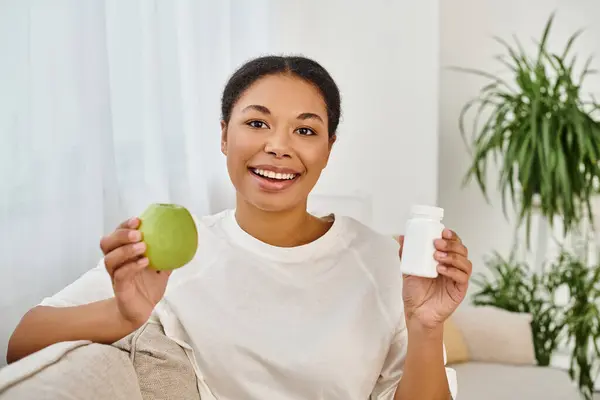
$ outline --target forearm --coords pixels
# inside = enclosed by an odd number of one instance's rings
[[[414,325],[408,325],[408,348],[402,377],[395,394],[394,400],[409,400],[413,399],[428,400],[449,400],[451,397],[444,364],[443,343],[443,326],[435,330],[430,330]]]
[[[93,342],[107,344],[113,343],[133,332],[136,328],[124,320],[119,312],[115,299],[109,299],[74,307],[49,307],[41,306],[33,308],[24,316],[9,340],[7,354],[7,362],[11,363],[46,347],[59,342],[79,340],[89,340]]]

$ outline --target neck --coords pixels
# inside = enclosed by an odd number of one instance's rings
[[[302,245],[310,242],[323,235],[329,227],[324,230],[324,226],[328,224],[308,213],[306,207],[306,203],[302,204],[292,209],[276,212],[266,211],[259,209],[253,205],[238,197],[236,204],[236,213],[235,215],[237,222],[242,229],[250,235],[263,242],[278,247],[293,247]]]

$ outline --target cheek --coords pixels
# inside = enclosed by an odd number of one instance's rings
[[[260,150],[261,146],[257,141],[252,139],[252,135],[249,135],[243,132],[234,132],[228,136],[227,151],[227,161],[229,166],[236,166],[242,164],[244,165]]]
[[[329,155],[329,151],[327,147],[321,147],[317,149],[313,148],[308,151],[303,152],[302,160],[307,169],[311,175],[316,175],[320,174],[327,164]]]

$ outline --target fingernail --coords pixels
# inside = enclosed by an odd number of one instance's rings
[[[128,236],[131,241],[137,241],[141,240],[141,236],[142,236],[140,231],[135,230],[130,232]]]
[[[447,271],[447,267],[446,267],[442,265],[438,265],[438,270],[439,272],[443,272]]]
[[[136,217],[129,219],[129,226],[132,228],[136,228],[138,224],[137,218]]]
[[[436,252],[437,257],[442,258],[443,258],[447,257],[447,253],[438,251],[439,252]]]
[[[446,229],[443,232],[443,237],[450,239],[452,236],[452,234],[450,230]]]
[[[146,247],[144,242],[139,242],[134,245],[134,250],[137,252],[143,252],[145,250],[145,246]]]
[[[141,266],[145,266],[148,265],[149,261],[148,258],[144,257],[137,261],[137,264]]]

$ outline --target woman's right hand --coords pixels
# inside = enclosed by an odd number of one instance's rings
[[[142,234],[138,229],[141,221],[137,218],[132,218],[120,224],[115,231],[101,239],[100,246],[104,255],[104,263],[112,281],[113,288],[119,311],[126,322],[131,324],[135,330],[143,325],[149,318],[154,308],[164,295],[171,271],[158,271],[148,268],[148,259],[143,256],[146,246],[142,239]]]

